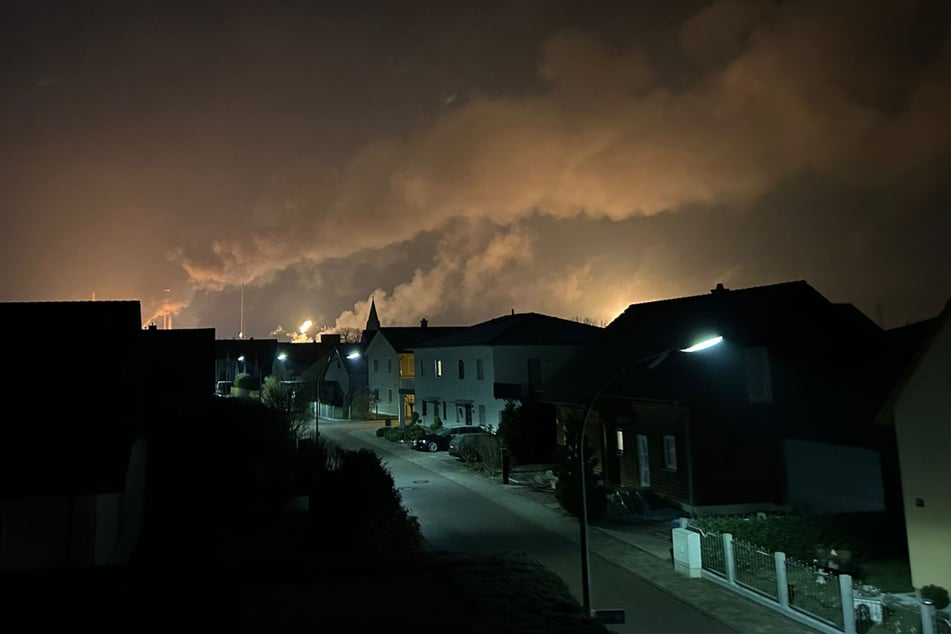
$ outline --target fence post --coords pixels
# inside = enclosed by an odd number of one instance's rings
[[[790,602],[785,553],[781,552],[774,552],[777,587],[777,596],[781,607],[788,608]]]
[[[856,634],[855,608],[854,604],[853,587],[853,581],[851,576],[846,574],[842,574],[838,576],[843,618],[843,625],[845,634]]]
[[[733,542],[733,536],[729,533],[724,533],[722,536],[725,570],[728,582],[732,585],[736,585],[735,564]]]
[[[928,599],[923,599],[920,604],[920,609],[922,625],[922,634],[935,634],[935,618],[936,612],[932,601]]]

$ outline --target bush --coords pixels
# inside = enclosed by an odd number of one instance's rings
[[[562,448],[563,452],[558,461],[556,472],[557,480],[555,488],[556,499],[565,511],[572,515],[580,517],[581,513],[581,473],[579,467],[580,461],[577,452]],[[594,470],[597,460],[590,450],[585,452],[586,456],[585,474],[585,499],[589,521],[596,521],[604,516],[607,506],[607,488],[595,478]]]
[[[375,433],[377,438],[382,438],[386,436],[386,435],[390,430],[391,429],[386,427],[382,427],[377,429]]]
[[[423,426],[416,424],[411,424],[405,428],[404,432],[406,441],[411,442],[423,436],[428,432]]]
[[[252,391],[259,390],[261,385],[259,378],[246,373],[239,373],[236,377],[234,383],[235,387]]]
[[[819,547],[851,551],[854,565],[855,560],[889,556],[902,546],[903,535],[895,517],[882,513],[852,513],[803,515],[799,514],[767,514],[761,519],[751,515],[704,517],[695,519],[694,523],[704,529],[722,533],[731,533],[736,539],[757,545],[773,551],[782,551],[789,557],[808,563],[817,557]]]
[[[397,428],[386,428],[385,437],[387,441],[394,442],[399,442],[403,436],[401,431]]]
[[[333,540],[337,545],[346,549],[357,547],[361,552],[374,549],[391,550],[415,549],[422,547],[422,535],[417,518],[409,514],[402,504],[402,498],[389,472],[375,453],[365,448],[354,451],[343,451],[338,469],[327,474],[317,495],[312,497],[311,510],[320,516],[321,539]]]
[[[936,609],[941,610],[947,607],[951,601],[949,598],[948,590],[942,587],[934,585],[925,585],[920,590],[920,594],[921,598],[930,600]]]

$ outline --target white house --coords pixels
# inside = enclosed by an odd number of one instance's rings
[[[497,428],[506,401],[523,399],[531,396],[566,362],[584,346],[592,342],[602,330],[598,327],[536,313],[514,313],[478,324],[417,344],[413,349],[415,356],[415,388],[417,407],[422,423],[430,426],[438,416],[446,425],[479,424]]]
[[[897,439],[902,491],[912,582],[916,590],[926,585],[937,585],[951,590],[951,438],[951,300],[936,321],[932,331],[891,398],[885,415],[894,425]]]
[[[411,348],[428,339],[445,335],[462,329],[462,327],[430,327],[424,318],[418,327],[379,327],[374,331],[366,348],[368,379],[369,388],[377,396],[377,410],[379,414],[396,418],[401,425],[410,424],[416,406],[415,377],[415,356]]]
[[[319,415],[334,418],[350,418],[350,403],[357,390],[367,386],[367,366],[365,356],[365,345],[361,343],[340,343],[334,349],[324,372],[318,384],[318,401]]]

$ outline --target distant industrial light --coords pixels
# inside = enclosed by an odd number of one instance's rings
[[[352,352],[346,356],[347,359],[355,359],[360,357],[361,356],[359,352]]]
[[[287,360],[286,359],[287,357],[286,353],[281,353],[278,355],[278,359],[281,361]]]
[[[701,341],[687,348],[680,350],[683,352],[697,352],[714,346],[718,344],[723,340],[723,336],[718,336]]]
[[[237,360],[243,362],[245,359],[246,358],[242,355],[238,357]]]

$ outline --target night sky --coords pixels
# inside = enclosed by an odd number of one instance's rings
[[[935,316],[951,295],[951,4],[944,0],[752,2],[382,1],[83,2],[7,1],[0,4],[0,300],[139,299],[145,324],[169,314],[174,327],[215,327],[218,339],[239,336],[243,289],[245,336],[286,338],[309,318],[318,328],[363,327],[372,296],[384,325],[470,325],[515,310],[607,323],[631,303],[707,292],[719,282],[733,288],[803,279],[835,302],[849,302],[888,328]]]

